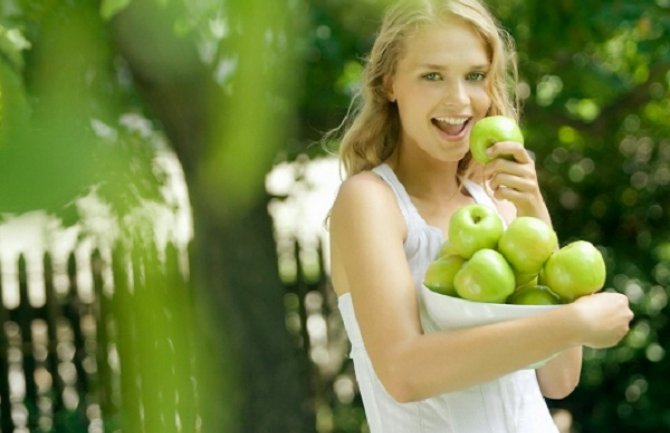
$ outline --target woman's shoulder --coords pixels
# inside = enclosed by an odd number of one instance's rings
[[[344,180],[340,186],[338,193],[338,198],[349,200],[358,198],[369,199],[373,199],[380,196],[390,195],[392,192],[388,184],[377,174],[370,170],[366,170],[353,175]]]
[[[362,171],[345,179],[340,186],[331,213],[331,220],[340,217],[353,218],[363,221],[382,223],[382,221],[393,221],[401,217],[393,191],[389,184],[373,171]]]

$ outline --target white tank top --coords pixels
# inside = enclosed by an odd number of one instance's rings
[[[339,297],[338,305],[352,349],[350,355],[353,360],[356,378],[362,398],[371,433],[558,433],[539,388],[534,370],[522,370],[462,391],[444,394],[417,402],[399,403],[388,394],[375,373],[364,344],[354,312],[351,296],[347,293]],[[419,291],[423,276],[428,265],[437,254],[444,239],[441,230],[426,223],[415,208],[409,196],[391,168],[385,163],[372,170],[389,184],[395,194],[407,226],[407,237],[403,245],[420,301]],[[466,180],[463,184],[475,202],[496,208],[491,199],[480,185]],[[421,320],[425,332],[436,331],[420,303]]]

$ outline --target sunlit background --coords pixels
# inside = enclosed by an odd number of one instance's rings
[[[359,84],[363,57],[369,48],[385,1],[295,0],[268,2],[257,0],[0,0],[0,431],[5,432],[292,432],[347,433],[368,431],[342,325],[328,278],[327,215],[342,177],[332,143],[321,144],[322,134],[340,123]],[[518,44],[524,131],[561,244],[577,238],[591,240],[604,252],[608,269],[607,289],[627,294],[637,314],[630,333],[619,346],[608,350],[587,350],[580,387],[568,399],[548,402],[562,433],[670,431],[670,392],[666,386],[669,342],[667,308],[670,273],[670,1],[662,0],[569,1],[491,0],[488,4]]]

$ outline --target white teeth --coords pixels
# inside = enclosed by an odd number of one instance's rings
[[[442,117],[437,117],[436,120],[440,122],[449,124],[450,125],[460,125],[464,124],[467,120],[467,119],[460,118]]]

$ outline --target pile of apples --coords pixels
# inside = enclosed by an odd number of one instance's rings
[[[505,229],[502,220],[495,210],[479,204],[473,204],[460,209],[452,216],[448,230],[448,240],[444,243],[438,256],[428,267],[424,277],[424,285],[434,292],[478,302],[503,303],[530,305],[549,305],[572,302],[579,297],[597,292],[604,286],[606,274],[605,262],[599,250],[588,241],[578,240],[559,248],[557,236],[554,230],[541,219],[532,217],[518,217]],[[486,164],[493,159],[487,154],[487,149],[497,142],[506,141],[524,142],[524,137],[515,119],[504,116],[490,116],[476,121],[470,135],[470,149],[473,159],[479,163]]]
[[[448,229],[448,240],[444,242],[437,258],[430,263],[424,277],[424,285],[434,292],[479,302],[520,304],[525,305],[551,305],[571,302],[579,297],[597,292],[605,285],[606,269],[601,252],[588,241],[578,240],[559,248],[557,236],[554,230],[541,219],[527,216],[515,218],[506,229],[501,218],[496,211],[480,204],[473,204],[461,208],[452,216]]]

